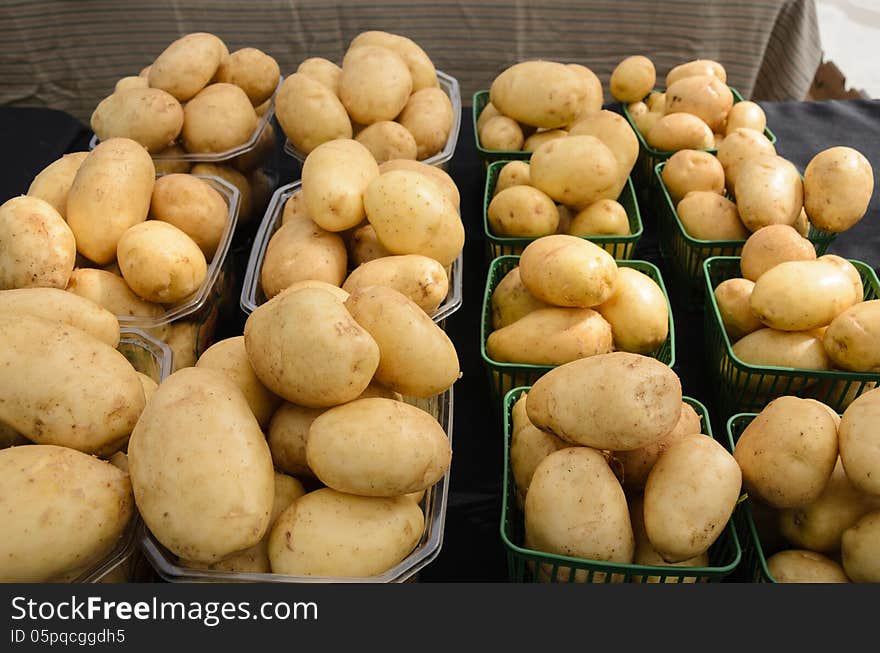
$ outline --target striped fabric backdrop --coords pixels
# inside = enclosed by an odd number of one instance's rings
[[[730,83],[747,98],[775,100],[804,99],[821,56],[814,0],[550,0],[542,2],[483,0],[395,0],[332,2],[325,0],[153,0],[146,2],[111,0],[5,0],[0,6],[0,105],[49,107],[64,110],[86,122],[97,103],[112,91],[117,78],[139,73],[176,37],[191,31],[211,31],[225,40],[231,50],[248,46],[260,48],[277,59],[284,74],[292,73],[302,59],[319,55],[340,63],[347,44],[361,30],[380,29],[411,37],[424,48],[439,69],[459,79],[464,104],[469,105],[474,92],[488,87],[496,74],[515,61],[538,58],[586,64],[606,83],[615,65],[625,56],[642,53],[654,60],[660,80],[673,65],[699,57],[716,59],[726,66]]]

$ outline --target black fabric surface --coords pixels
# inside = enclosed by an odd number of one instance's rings
[[[459,353],[463,376],[454,389],[453,465],[443,548],[438,558],[420,573],[421,582],[468,581],[503,581],[507,578],[505,553],[499,538],[502,472],[502,432],[489,398],[489,383],[480,355],[480,313],[488,263],[482,229],[483,167],[476,154],[469,110],[465,109],[455,156],[448,170],[460,189],[462,213],[466,228],[463,307],[447,320],[446,328]],[[828,147],[845,144],[859,149],[871,162],[876,172],[880,167],[880,101],[827,101],[808,103],[762,103],[770,127],[777,135],[777,151],[803,169],[813,155]],[[0,119],[4,148],[0,186],[0,202],[25,191],[38,171],[65,152],[87,149],[88,130],[68,115],[48,110],[0,108]],[[724,426],[713,414],[709,379],[703,368],[702,314],[684,310],[675,288],[667,286],[673,305],[677,346],[675,370],[681,378],[684,392],[708,405],[715,429],[720,433]],[[868,213],[855,228],[839,236],[828,251],[849,258],[856,258],[876,268],[880,265],[880,193],[876,192]],[[656,221],[648,207],[643,207],[645,233],[632,257],[651,261],[668,277],[657,246]],[[300,166],[284,156],[280,172],[282,185],[296,178]],[[235,316],[219,332],[234,331],[243,321],[243,316]]]

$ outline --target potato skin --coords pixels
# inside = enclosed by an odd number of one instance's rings
[[[344,106],[332,90],[314,78],[301,72],[286,76],[279,89],[276,98],[276,116],[285,134],[294,146],[303,153],[308,154],[320,144],[339,138],[350,139],[353,135],[351,121]]]
[[[762,108],[754,102],[748,101],[741,101],[733,104],[728,114],[725,130],[725,134],[729,134],[736,129],[742,127],[751,129],[763,133],[766,127],[766,116]]]
[[[380,175],[393,170],[409,170],[419,172],[425,175],[435,182],[444,194],[458,211],[460,208],[460,194],[456,184],[450,175],[439,167],[433,166],[417,161],[402,159],[395,159],[384,162],[379,165]]]
[[[823,347],[820,339],[809,333],[783,331],[767,328],[762,328],[747,335],[736,342],[732,348],[733,354],[743,362],[754,365],[780,366],[811,370],[830,369],[830,361]]]
[[[748,159],[765,154],[776,154],[775,147],[764,134],[755,130],[746,128],[738,128],[727,134],[723,141],[719,146],[716,155],[725,172],[725,184],[728,192],[735,193],[736,184],[741,166]]]
[[[744,240],[748,237],[749,232],[740,220],[737,206],[727,198],[717,193],[710,191],[692,191],[678,203],[676,210],[679,218],[687,234],[693,238],[703,240]]]
[[[811,223],[821,230],[838,233],[849,229],[864,216],[873,193],[874,181],[873,169],[869,161],[856,149],[845,147],[832,147],[817,154],[808,164],[804,173],[804,207]]]
[[[711,75],[716,77],[723,82],[727,82],[726,70],[721,64],[713,60],[707,59],[698,59],[674,66],[666,75],[665,82],[667,88],[677,81],[686,77],[701,75]]]
[[[397,53],[385,47],[366,45],[359,45],[348,50],[343,59],[339,90],[339,98],[353,121],[365,125],[384,120],[394,120],[405,107],[412,93],[412,76],[405,62]]]
[[[36,175],[28,188],[27,195],[45,200],[65,219],[68,193],[79,168],[90,152],[75,152],[64,155],[49,165]]]
[[[738,278],[734,278],[726,280],[717,286],[713,292],[724,327],[732,343],[765,326],[752,312],[750,301],[751,295],[754,288],[754,282],[748,279]]]
[[[880,464],[880,432],[876,427],[878,416],[880,412],[880,390],[874,389],[864,393],[854,400],[844,413],[838,430],[841,461],[852,484],[862,491],[872,495],[880,495],[880,477],[876,472]]]
[[[639,101],[646,97],[653,89],[656,79],[656,72],[652,61],[647,57],[640,55],[626,57],[616,66],[611,75],[610,82],[610,91],[613,97],[620,102],[627,103]]]
[[[530,183],[558,202],[573,207],[582,208],[601,199],[617,199],[621,185],[619,165],[612,151],[598,138],[588,135],[570,136],[563,139],[551,140],[538,147],[532,155],[530,163]]]
[[[67,291],[90,300],[117,316],[133,316],[151,318],[156,318],[164,313],[164,308],[158,304],[144,300],[134,293],[122,277],[102,269],[84,268],[77,268],[71,275]]]
[[[527,393],[523,393],[514,405],[512,417],[512,430],[510,442],[510,464],[517,490],[517,501],[521,509],[536,468],[541,461],[553,452],[569,447],[569,444],[552,434],[540,430],[533,425],[528,418],[525,408]]]
[[[343,70],[336,64],[322,57],[311,57],[302,61],[297,68],[296,73],[305,75],[321,83],[338,96],[339,82]]]
[[[570,70],[574,71],[586,88],[586,93],[579,110],[572,124],[577,121],[583,116],[590,113],[596,112],[601,110],[604,102],[602,83],[596,74],[589,68],[580,64],[571,63],[566,65]]]
[[[257,116],[245,92],[235,84],[217,83],[204,88],[184,106],[184,121],[181,133],[185,148],[191,153],[222,152],[246,143],[251,137],[257,126]]]
[[[415,93],[424,88],[437,87],[439,83],[434,65],[427,53],[415,42],[407,37],[378,30],[370,30],[359,33],[349,44],[349,49],[365,45],[373,45],[387,48],[393,51],[402,58],[410,72],[412,79],[412,92]]]
[[[877,351],[880,344],[880,331],[877,326],[880,318],[880,300],[871,300],[857,303],[840,313],[831,323],[823,336],[823,344],[829,356],[836,366],[841,369],[860,372],[869,372],[880,366],[880,356]]]
[[[388,286],[396,290],[417,304],[428,315],[432,315],[449,293],[449,282],[445,268],[437,261],[428,257],[418,255],[387,256],[362,264],[352,271],[342,285],[343,290],[352,293],[359,289],[372,285]]]
[[[523,149],[525,138],[521,126],[513,119],[503,115],[498,115],[487,119],[478,132],[479,141],[481,146],[488,150],[514,151]]]
[[[509,271],[494,289],[491,299],[493,321],[492,326],[493,330],[498,330],[512,324],[532,311],[542,308],[548,308],[549,305],[534,297],[523,284],[520,275],[519,266]]]
[[[658,284],[645,274],[634,269],[621,267],[618,272],[611,296],[595,308],[611,326],[615,349],[641,354],[648,354],[656,350],[668,338],[669,322],[669,310],[666,297]]]
[[[454,120],[453,109],[450,99],[442,89],[430,87],[414,92],[398,116],[396,120],[412,134],[417,145],[417,159],[424,160],[443,150],[449,137]]]
[[[774,580],[778,583],[846,583],[850,582],[842,567],[833,560],[814,551],[795,549],[789,549],[777,553],[767,559],[767,568]]]
[[[713,132],[721,132],[727,116],[733,105],[733,98],[732,91],[724,82],[713,75],[694,75],[677,80],[667,87],[665,109],[666,115],[678,112],[686,112],[694,115],[704,121]]]
[[[150,87],[162,89],[180,101],[188,100],[194,96],[209,83],[217,71],[225,52],[225,45],[214,35],[202,33],[191,33],[173,41],[156,59],[150,66],[147,77]]]
[[[596,137],[606,145],[614,156],[618,163],[618,175],[617,196],[621,192],[638,158],[639,146],[638,139],[626,119],[616,112],[606,110],[602,110],[592,114],[588,114],[572,126],[569,131],[569,136],[587,135]]]
[[[180,229],[193,239],[202,250],[207,259],[211,260],[219,244],[229,219],[229,210],[222,196],[204,180],[188,174],[170,174],[158,178],[154,184],[149,217],[169,223]]]
[[[65,447],[49,445],[27,445],[0,450],[0,496],[8,498],[0,509],[5,533],[0,540],[0,581],[25,583],[44,582],[67,573],[94,565],[111,550],[123,533],[133,514],[134,506],[128,475],[110,464],[93,457]]]
[[[555,233],[558,225],[559,215],[555,204],[551,198],[536,188],[524,185],[517,185],[505,189],[496,194],[490,202],[487,215],[492,232],[496,235],[504,237],[539,237]]]
[[[750,157],[740,166],[735,187],[736,201],[740,217],[747,228],[753,232],[765,226],[773,224],[782,224],[793,225],[797,219],[803,205],[803,187],[798,170],[793,164],[779,156],[769,154]]]
[[[240,49],[231,53],[221,61],[215,76],[215,81],[223,83],[230,83],[240,87],[246,94],[255,108],[270,99],[276,88],[280,77],[280,67],[275,59],[261,50],[249,47]]]
[[[841,550],[843,567],[848,577],[854,582],[866,582],[875,583],[880,582],[880,563],[878,563],[878,542],[880,542],[880,509],[864,516],[852,527],[843,533]]]
[[[355,138],[356,141],[364,145],[371,152],[378,163],[396,159],[417,159],[418,149],[416,140],[409,129],[397,122],[391,121],[381,121],[368,126],[359,132]]]
[[[141,144],[151,153],[159,153],[174,143],[182,129],[184,120],[184,109],[174,97],[159,88],[132,88],[118,91],[102,100],[91,115],[90,124],[94,132],[101,141],[116,137],[130,138]]]
[[[664,184],[674,204],[678,204],[689,192],[698,190],[715,192],[723,195],[725,183],[724,170],[721,164],[715,156],[707,152],[689,149],[684,149],[673,154],[666,162],[661,173]]]
[[[92,301],[69,292],[53,288],[34,288],[32,289],[17,289],[0,291],[0,315],[25,314],[49,320],[63,323],[81,330],[115,348],[118,344],[120,336],[119,323],[117,317],[109,311]]]
[[[344,243],[340,235],[323,229],[309,219],[286,223],[272,235],[267,246],[262,268],[260,274],[261,286],[266,297],[270,299],[294,283],[306,280],[319,280],[339,287],[345,279],[347,268],[347,256]]]
[[[503,114],[528,125],[550,129],[563,127],[572,123],[577,116],[586,98],[587,88],[579,74],[564,64],[547,61],[525,61],[510,66],[494,79],[490,88],[490,101]]]
[[[747,239],[742,249],[740,264],[743,277],[754,282],[765,272],[780,263],[793,260],[816,260],[815,248],[810,241],[803,237],[791,226],[783,224],[775,224],[762,227],[753,232]]]
[[[705,122],[695,115],[688,113],[668,113],[656,120],[645,135],[645,140],[652,148],[662,151],[675,151],[683,149],[705,149],[713,147],[714,143],[713,132]]]

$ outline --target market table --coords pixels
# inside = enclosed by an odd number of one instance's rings
[[[449,170],[461,193],[462,217],[466,226],[463,307],[447,320],[446,328],[457,349],[464,375],[454,387],[453,462],[444,543],[438,558],[420,573],[421,582],[468,581],[504,581],[507,577],[505,553],[499,536],[502,474],[502,433],[489,398],[489,385],[480,354],[480,313],[488,264],[482,227],[483,169],[475,149],[469,108],[465,108],[456,151]],[[810,158],[823,149],[837,145],[853,146],[867,156],[875,170],[880,169],[880,101],[762,102],[770,126],[777,135],[777,151],[803,170]],[[63,153],[86,149],[91,132],[68,113],[45,109],[18,109],[0,107],[0,137],[5,145],[0,180],[0,202],[25,191],[34,175]],[[708,405],[714,429],[720,433],[724,428],[713,407],[708,377],[704,369],[702,314],[685,310],[676,288],[667,283],[673,306],[677,344],[675,369],[681,378],[684,392]],[[857,226],[837,238],[828,251],[845,257],[859,259],[878,269],[880,265],[880,192],[875,192],[867,214]],[[657,246],[656,217],[648,206],[641,207],[646,230],[633,256],[655,263],[666,276],[667,269]],[[218,336],[239,334],[245,317],[240,313],[227,316]],[[282,158],[281,184],[297,178],[299,166],[291,158]]]

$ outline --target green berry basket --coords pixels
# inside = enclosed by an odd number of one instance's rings
[[[509,581],[514,582],[604,583],[635,582],[676,583],[720,582],[736,570],[742,558],[742,548],[732,520],[709,550],[710,567],[651,566],[597,561],[552,554],[524,548],[524,518],[516,497],[516,490],[509,453],[512,430],[512,408],[521,395],[529,390],[529,386],[512,388],[503,399],[504,449],[504,469],[500,531],[502,542],[507,554]],[[701,419],[704,433],[713,436],[707,410],[699,401],[684,396],[684,401],[693,407]]]
[[[506,393],[513,388],[519,386],[531,385],[541,376],[555,367],[551,365],[540,365],[509,363],[495,361],[489,355],[486,348],[487,339],[492,331],[492,295],[496,287],[509,271],[518,266],[520,257],[512,255],[495,258],[490,265],[484,294],[481,330],[481,354],[489,376],[493,405],[498,406]],[[648,261],[630,260],[617,261],[618,266],[633,268],[647,275],[659,285],[666,298],[669,315],[669,326],[667,339],[658,349],[649,355],[672,368],[675,361],[675,337],[673,315],[666,289],[659,269]]]
[[[840,414],[857,395],[873,388],[874,384],[880,382],[880,373],[854,372],[835,370],[810,370],[775,366],[755,365],[744,362],[733,353],[733,345],[724,328],[720,312],[714,296],[714,289],[723,281],[740,276],[740,257],[710,257],[703,263],[705,298],[704,327],[706,359],[718,410],[724,419],[743,412],[760,412],[773,398],[788,395],[818,399]],[[863,262],[849,259],[860,273],[865,290],[865,301],[876,299],[880,293],[880,282],[874,270]]]
[[[630,235],[589,236],[583,238],[600,246],[618,260],[631,259],[633,251],[644,231],[634,186],[631,176],[617,200],[623,207],[629,220]],[[520,255],[522,250],[536,238],[503,237],[495,235],[491,232],[488,217],[488,208],[493,198],[500,170],[511,160],[500,160],[490,163],[487,170],[483,210],[484,235],[487,245],[487,252],[490,261],[495,258],[506,255]]]
[[[702,308],[705,295],[702,269],[704,260],[713,256],[740,256],[745,240],[702,240],[691,237],[686,231],[679,217],[674,203],[662,178],[662,173],[666,161],[657,164],[654,171],[656,186],[661,197],[661,204],[658,213],[659,246],[662,258],[670,262],[669,267],[676,287],[681,289],[687,308],[694,310]],[[825,254],[829,246],[836,238],[837,234],[822,231],[811,225],[807,237],[813,244],[818,256]]]
[[[472,108],[472,119],[474,138],[476,147],[478,154],[484,165],[484,169],[488,168],[489,164],[495,161],[506,160],[504,161],[517,160],[521,160],[528,161],[531,157],[531,151],[513,150],[490,150],[486,149],[481,146],[477,126],[477,122],[480,114],[490,101],[490,94],[489,90],[480,90],[473,95]]]

